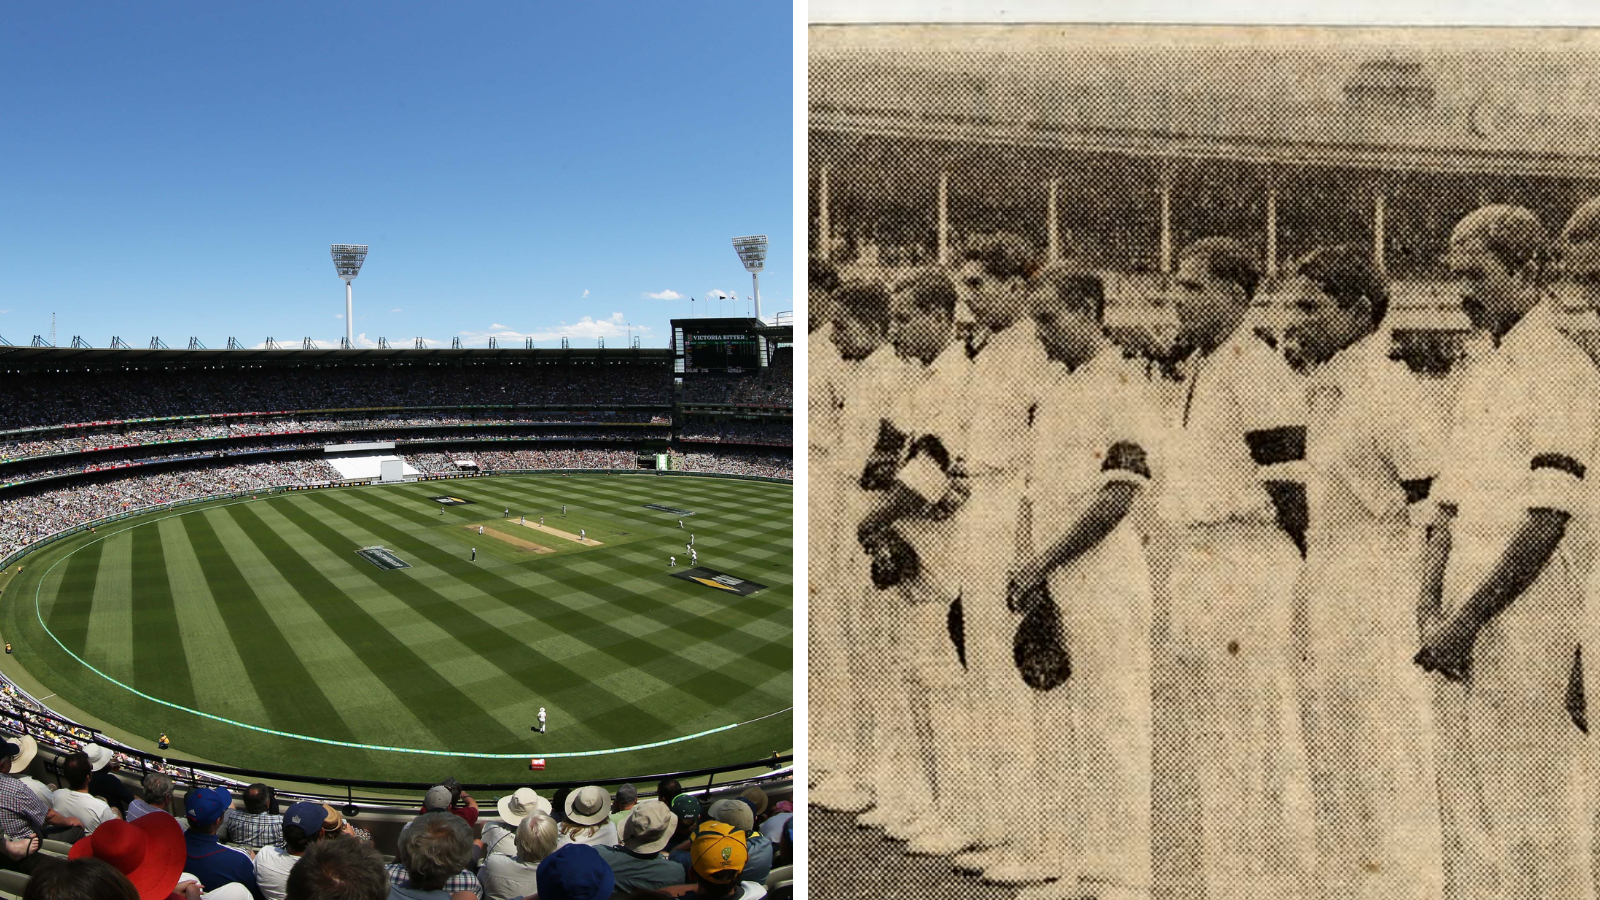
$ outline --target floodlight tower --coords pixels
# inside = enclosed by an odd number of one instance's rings
[[[368,245],[333,244],[331,248],[332,257],[338,276],[345,281],[347,290],[346,303],[346,348],[353,347],[353,322],[352,289],[351,283],[358,275],[368,251]]]
[[[752,274],[754,293],[754,311],[756,319],[761,320],[759,285],[759,274],[763,268],[767,250],[768,241],[766,235],[757,235],[732,238],[733,246],[747,271]]]

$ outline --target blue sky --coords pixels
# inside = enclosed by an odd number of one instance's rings
[[[751,284],[729,242],[736,235],[768,233],[772,245],[762,283],[764,316],[792,308],[793,234],[792,13],[788,3],[370,3],[181,4],[153,3],[15,5],[0,36],[0,333],[15,344],[47,332],[56,312],[58,345],[77,335],[105,347],[114,334],[139,347],[156,334],[174,348],[196,335],[203,343],[335,341],[344,334],[344,288],[329,258],[330,243],[369,243],[370,255],[354,286],[357,337],[483,344],[496,332],[503,346],[533,336],[538,346],[626,344],[630,322],[643,347],[667,346],[670,318],[718,311],[703,300],[714,291],[738,293],[720,312],[744,315]]]

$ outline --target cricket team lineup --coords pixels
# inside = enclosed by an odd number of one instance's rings
[[[1581,205],[1554,235],[1526,207],[1487,204],[1453,223],[1445,263],[1470,330],[1446,373],[1411,353],[1422,342],[1390,325],[1387,277],[1360,243],[1323,245],[1298,258],[1273,298],[1277,321],[1263,328],[1260,260],[1230,236],[1203,237],[1178,250],[1162,302],[1176,314],[1177,333],[1165,343],[1106,330],[1104,275],[1001,230],[957,240],[944,264],[883,274],[813,261],[810,286],[811,800],[992,883],[1024,886],[1020,897],[1595,897],[1593,762],[1583,697],[1595,689],[1579,648],[1596,640],[1592,488],[1600,378],[1592,353],[1600,199]],[[1026,828],[1017,825],[1019,790],[1028,799]]]

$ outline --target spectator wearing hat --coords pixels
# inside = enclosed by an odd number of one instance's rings
[[[436,811],[447,811],[460,817],[470,826],[476,826],[480,814],[477,802],[471,795],[461,790],[459,783],[454,778],[450,778],[430,789],[425,796],[422,810],[424,813]]]
[[[714,802],[706,814],[706,822],[717,822],[727,825],[744,836],[743,840],[746,860],[741,877],[745,881],[764,883],[771,870],[774,852],[772,842],[754,830],[754,819],[750,804],[742,798],[725,798]],[[691,839],[690,847],[672,853],[671,858],[688,869],[692,867],[693,843]]]
[[[622,843],[616,846],[596,849],[611,868],[615,877],[615,896],[621,898],[641,890],[656,890],[685,883],[687,875],[684,866],[665,857],[663,853],[677,826],[677,818],[668,805],[655,799],[637,804],[625,821],[622,830]]]
[[[566,797],[565,815],[566,821],[559,826],[560,844],[579,843],[594,846],[612,846],[619,842],[617,830],[608,818],[610,795],[602,787],[591,785],[577,789]]]
[[[53,804],[53,789],[30,775],[25,773],[37,755],[37,741],[30,735],[21,735],[13,740],[20,752],[10,758],[10,766],[6,771],[29,788],[47,804]],[[84,835],[80,832],[69,837],[55,834],[54,832],[64,830],[64,826],[51,826],[47,824],[46,831],[53,838],[69,841],[74,841]]]
[[[257,882],[266,900],[283,900],[291,870],[312,844],[321,839],[326,818],[326,809],[322,804],[301,800],[289,806],[281,817],[281,842],[261,847],[255,858],[254,865]]]
[[[497,804],[500,820],[486,823],[483,827],[481,843],[485,861],[494,853],[515,855],[515,832],[528,815],[537,814],[549,815],[552,808],[549,802],[529,788],[520,788],[513,793],[500,798]]]
[[[443,811],[432,811],[419,816],[405,827],[399,838],[397,860],[405,869],[405,882],[391,878],[390,900],[449,900],[453,895],[447,888],[448,882],[471,862],[473,843],[471,830],[462,818]]]
[[[92,773],[88,785],[89,794],[103,798],[118,810],[119,816],[124,818],[135,798],[133,791],[116,774],[119,768],[114,751],[98,744],[86,743],[83,749],[90,761]]]
[[[351,840],[321,840],[312,844],[291,870],[286,886],[285,900],[386,900],[391,888],[381,855],[370,845]]]
[[[374,845],[374,839],[370,833],[352,823],[336,808],[327,804],[322,804],[325,814],[323,830],[323,838],[342,836],[347,836],[368,845]]]
[[[225,814],[232,804],[232,794],[222,787],[203,787],[190,790],[185,799],[185,809],[189,827],[184,836],[187,855],[186,871],[195,875],[207,892],[217,891],[225,885],[235,883],[243,885],[256,900],[263,900],[250,856],[242,851],[223,845],[216,836]]]
[[[537,869],[542,860],[556,850],[558,836],[557,823],[544,812],[531,812],[521,819],[512,835],[514,853],[509,855],[503,852],[487,853],[479,874],[484,891],[485,900],[505,900],[534,895],[537,891]]]
[[[702,812],[698,798],[689,794],[679,794],[670,802],[670,807],[678,819],[678,824],[670,844],[674,849],[688,850],[688,843],[701,818]]]
[[[112,867],[127,879],[137,893],[138,900],[166,900],[173,895],[181,880],[186,856],[184,836],[175,819],[169,816],[145,816],[133,822],[111,819],[91,835],[75,842],[68,853],[68,860],[99,860]],[[45,896],[60,896],[50,892]]]
[[[172,777],[160,772],[149,772],[144,777],[142,787],[143,798],[136,798],[130,806],[126,818],[130,822],[151,814],[160,814],[174,819],[182,830],[188,826],[186,821],[178,820],[169,812],[173,785]]]
[[[542,900],[605,900],[613,896],[615,881],[614,873],[594,847],[573,842],[559,848],[540,863],[536,876],[537,896]]]
[[[779,801],[773,805],[771,814],[759,824],[758,830],[761,834],[776,845],[780,842],[780,836],[785,827],[793,819],[793,810],[791,801]]]
[[[741,881],[741,873],[747,869],[747,834],[721,821],[707,821],[699,825],[691,841],[690,854],[691,868],[696,888],[678,896],[698,900],[710,898],[733,900],[737,898],[759,898],[765,893],[760,885],[747,880]]]
[[[258,783],[247,787],[243,794],[244,810],[230,808],[225,814],[222,824],[217,833],[218,839],[224,843],[254,850],[281,841],[282,817],[273,811],[273,789],[266,784]]]
[[[623,823],[628,817],[632,809],[638,804],[638,789],[632,784],[624,784],[619,787],[613,799],[612,810],[609,820],[617,829],[620,833],[623,828]]]
[[[92,763],[86,752],[80,751],[68,756],[62,766],[62,774],[67,786],[57,789],[52,796],[51,808],[65,815],[78,819],[82,824],[86,835],[91,835],[102,822],[120,817],[112,806],[89,792],[89,785]]]
[[[23,748],[13,742],[0,743],[0,776],[0,806],[0,830],[4,835],[4,852],[0,854],[0,868],[31,872],[44,863],[37,854],[40,833],[49,825],[82,825],[80,821],[52,809],[50,805],[17,778],[9,776],[13,762],[23,755]]]

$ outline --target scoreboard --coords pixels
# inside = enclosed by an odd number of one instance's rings
[[[685,372],[700,372],[755,371],[760,365],[759,338],[754,334],[729,332],[702,333],[688,333],[684,334],[685,358]]]

